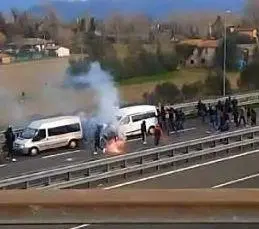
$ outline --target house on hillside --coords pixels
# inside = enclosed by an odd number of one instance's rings
[[[10,64],[12,61],[12,57],[9,55],[4,53],[0,53],[0,64]]]
[[[64,47],[58,46],[47,46],[46,49],[47,53],[49,56],[62,57],[66,57],[70,56],[70,49]]]
[[[181,41],[180,40],[179,44],[183,44],[195,46],[195,47],[192,54],[185,60],[185,65],[188,67],[212,67],[214,63],[214,59],[217,47],[219,46],[219,40],[213,40],[195,39],[189,39]]]

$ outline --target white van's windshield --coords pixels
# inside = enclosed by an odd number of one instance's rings
[[[20,138],[27,139],[32,139],[36,134],[38,130],[37,129],[27,128],[26,129],[25,128],[20,136]]]

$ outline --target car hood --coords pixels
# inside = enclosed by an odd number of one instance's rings
[[[14,143],[19,145],[23,145],[31,141],[31,139],[27,139],[17,138]]]

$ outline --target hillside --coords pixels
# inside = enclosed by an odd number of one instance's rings
[[[60,1],[54,1],[50,2],[51,6],[56,10],[58,14],[62,19],[69,20],[75,19],[79,15],[85,14],[87,12],[94,16],[98,18],[105,18],[113,12],[118,11],[125,13],[135,13],[139,12],[144,13],[154,18],[160,17],[158,18],[164,17],[170,14],[177,13],[180,11],[223,11],[227,9],[230,9],[235,12],[239,12],[243,7],[245,0],[229,0],[227,1],[209,0],[144,0],[100,0],[74,1],[69,1],[64,0]],[[32,7],[31,6],[30,11],[37,14],[42,14],[44,11],[42,5],[36,5]]]

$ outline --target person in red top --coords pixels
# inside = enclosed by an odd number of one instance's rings
[[[159,125],[158,123],[155,127],[154,134],[154,142],[155,146],[158,146],[159,144],[162,133],[162,130],[160,126]]]

